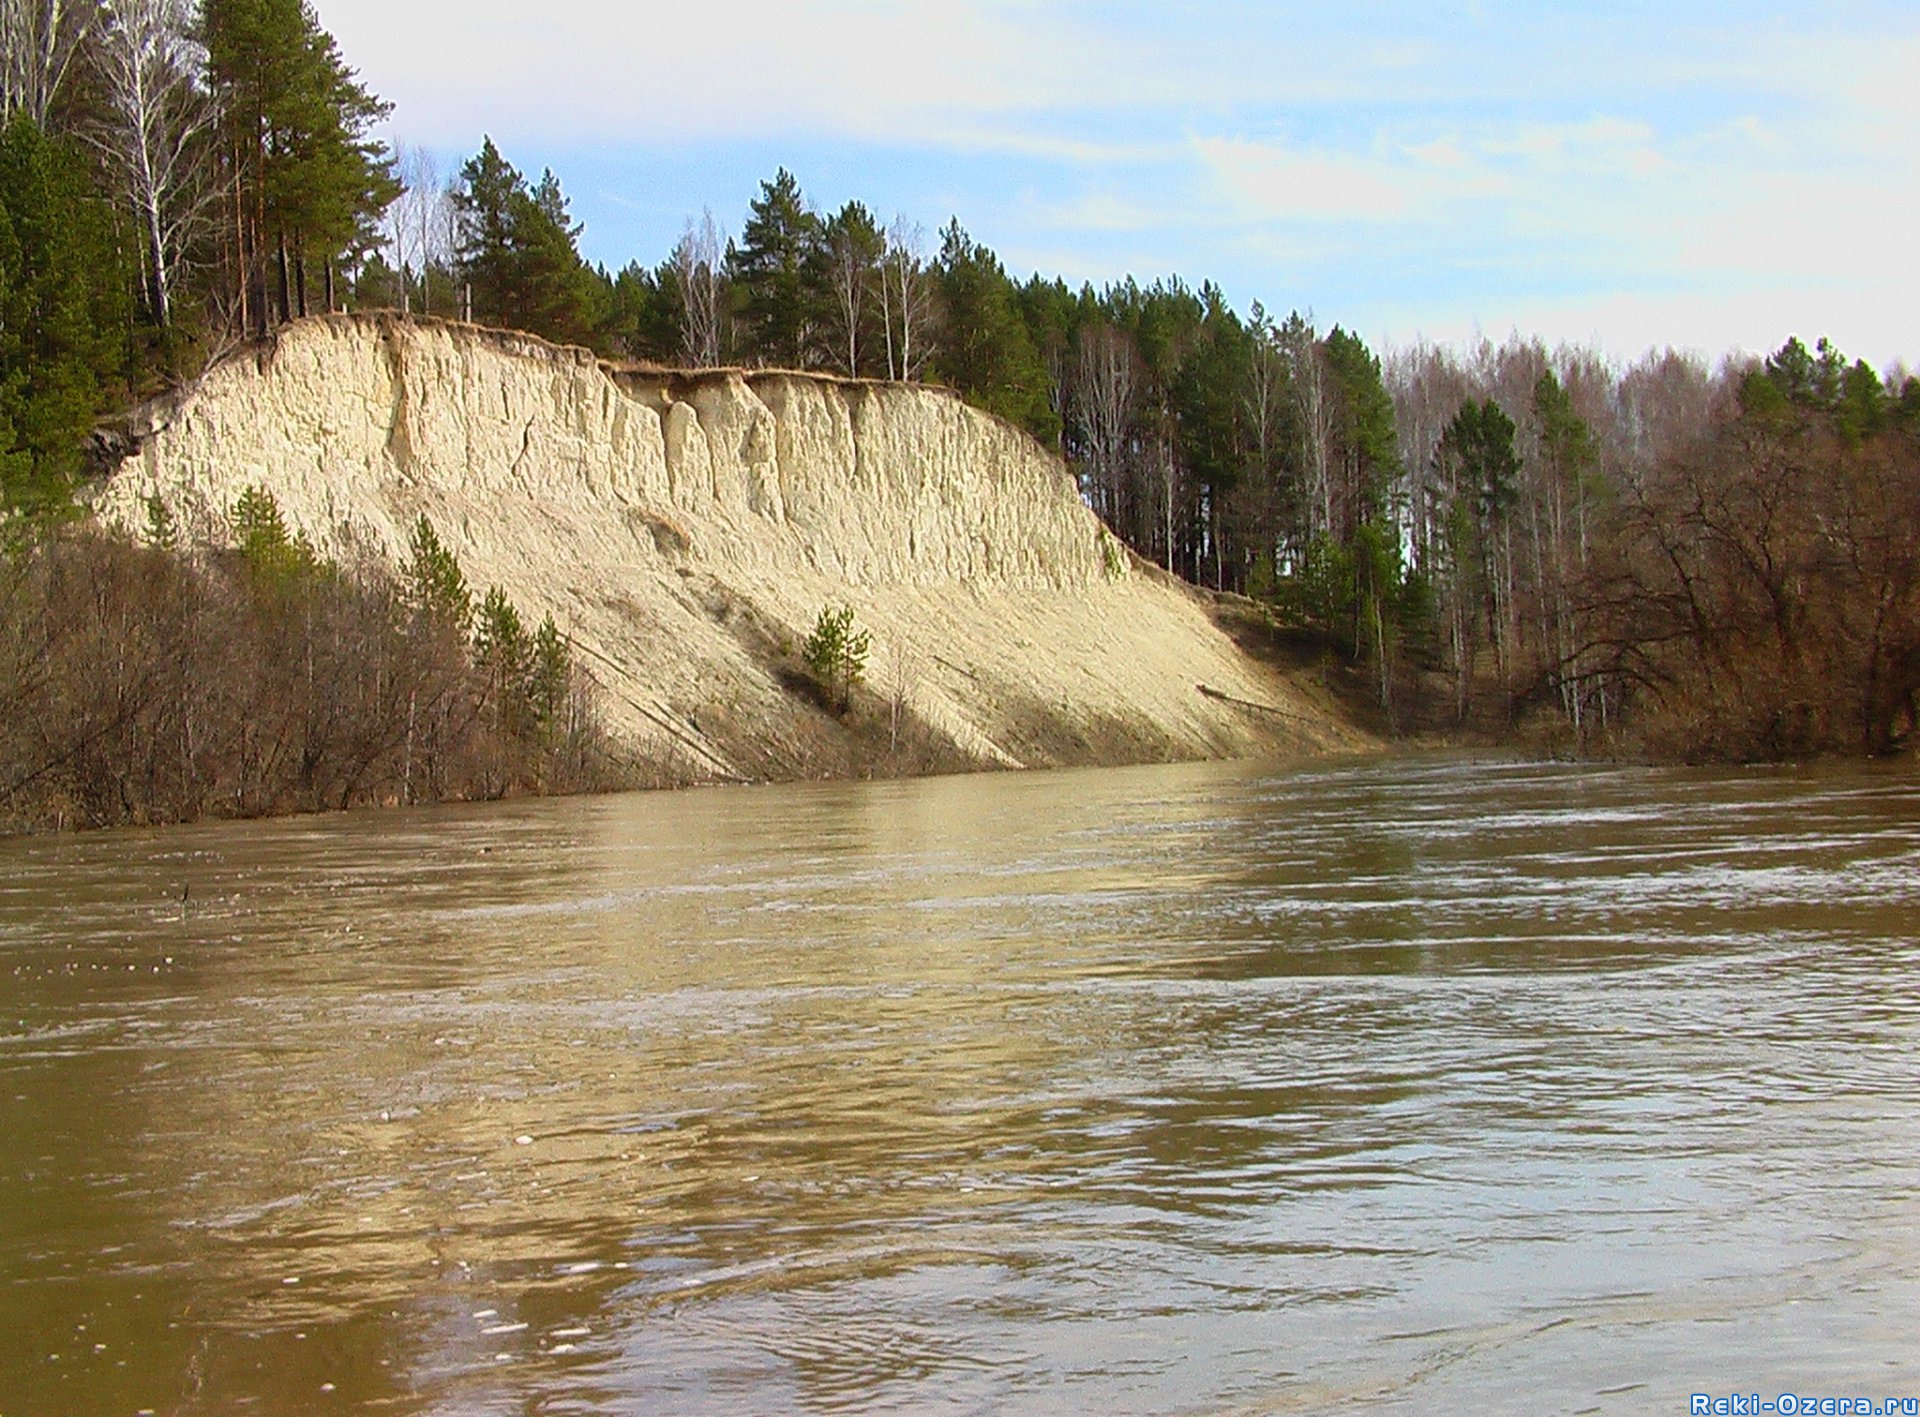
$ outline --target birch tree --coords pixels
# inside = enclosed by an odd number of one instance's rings
[[[1289,386],[1295,398],[1302,443],[1301,467],[1306,484],[1307,540],[1334,534],[1333,484],[1331,454],[1337,416],[1319,342],[1310,319],[1295,313],[1281,327],[1277,336],[1286,360]]]
[[[869,296],[885,250],[885,242],[870,213],[860,202],[851,201],[825,223],[823,233],[829,280],[834,296],[835,354],[844,353],[844,372],[855,377],[861,373],[862,347],[867,330]]]
[[[1393,352],[1386,361],[1386,375],[1393,395],[1402,462],[1405,472],[1404,503],[1413,568],[1424,574],[1433,574],[1447,534],[1448,490],[1436,484],[1436,454],[1447,428],[1463,402],[1477,391],[1451,350],[1423,341]]]
[[[710,209],[704,211],[698,224],[689,219],[670,259],[680,292],[682,308],[682,357],[691,368],[711,368],[719,365],[721,357],[721,327],[724,298],[722,243]]]
[[[445,235],[449,228],[441,210],[448,202],[447,190],[442,186],[438,166],[430,150],[397,142],[393,146],[393,162],[401,190],[386,213],[388,241],[400,279],[403,311],[411,312],[412,296],[409,279],[417,283],[422,315],[431,314],[431,273],[436,265],[444,265],[451,251]]]
[[[96,21],[96,10],[90,0],[7,0],[0,8],[0,122],[22,112],[38,127],[45,128],[68,71],[89,40]]]
[[[191,0],[103,0],[94,59],[105,103],[106,117],[88,135],[116,173],[143,240],[143,286],[152,323],[163,329],[171,325],[176,279],[188,245],[201,226],[215,195],[209,176],[208,137],[215,115],[204,84],[205,52],[193,37],[195,14]]]
[[[1069,401],[1086,440],[1089,491],[1096,512],[1111,524],[1119,518],[1126,457],[1133,434],[1139,387],[1138,358],[1129,335],[1104,321],[1083,328],[1078,339],[1076,358],[1069,375]]]
[[[924,227],[898,216],[887,231],[887,248],[883,263],[883,317],[886,327],[888,378],[910,381],[920,380],[931,352],[929,335],[933,309],[933,281],[923,258]]]

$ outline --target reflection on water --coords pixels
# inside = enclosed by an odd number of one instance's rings
[[[1920,1034],[1920,784],[1867,770],[1717,774],[1420,763],[1293,773],[1213,766],[687,793],[0,844],[0,1412],[627,1412],[640,1410],[1311,1411],[1333,1406],[1681,1412],[1691,1391],[1918,1394]]]

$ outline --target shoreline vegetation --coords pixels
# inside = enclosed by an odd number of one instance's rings
[[[265,487],[233,508],[224,544],[187,547],[159,513],[143,537],[115,536],[88,524],[77,497],[125,449],[102,422],[307,315],[344,309],[456,318],[656,366],[778,368],[943,384],[1057,451],[1092,509],[1131,552],[1216,597],[1245,647],[1321,671],[1384,734],[1525,745],[1556,753],[1731,761],[1907,752],[1920,717],[1920,380],[1788,338],[1772,356],[1708,363],[1668,349],[1623,366],[1585,349],[1528,341],[1374,351],[1351,332],[1250,304],[1243,316],[1213,283],[1019,281],[954,219],[932,241],[905,216],[885,225],[857,200],[820,212],[784,168],[763,184],[736,236],[704,213],[662,260],[610,270],[584,262],[559,177],[525,178],[491,142],[445,175],[427,153],[372,136],[391,108],[366,90],[303,0],[55,0],[10,8],[0,30],[0,829],[102,824],[689,781],[684,765],[632,761],[602,728],[562,625],[527,626],[503,595],[432,590],[433,528],[423,521],[407,567],[334,566],[289,531]],[[872,753],[881,771],[952,766]]]
[[[674,782],[671,767],[631,761],[600,725],[590,684],[550,617],[530,628],[498,589],[476,598],[425,518],[419,521],[399,575],[376,563],[347,569],[319,558],[284,522],[270,494],[249,490],[232,511],[232,547],[193,553],[179,547],[159,506],[145,540],[110,534],[83,522],[0,560],[0,831],[143,825],[518,795],[612,790]]]

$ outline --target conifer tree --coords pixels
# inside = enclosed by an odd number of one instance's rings
[[[469,293],[469,314],[478,321],[524,330],[561,342],[585,342],[592,337],[594,320],[590,273],[581,261],[576,244],[579,227],[571,223],[559,181],[549,169],[533,190],[487,137],[479,154],[465,164],[450,198],[459,228],[454,260]]]
[[[773,178],[762,183],[760,196],[752,201],[739,244],[728,251],[728,273],[737,293],[743,339],[754,361],[764,365],[797,368],[805,363],[822,324],[821,267],[821,223],[807,207],[795,177],[782,166]]]
[[[1447,573],[1450,647],[1456,675],[1456,712],[1466,714],[1482,617],[1506,670],[1512,562],[1507,516],[1516,498],[1520,463],[1515,447],[1516,425],[1492,398],[1479,402],[1467,399],[1449,425],[1436,453],[1440,481],[1448,500],[1444,553]]]
[[[323,278],[326,308],[334,306],[336,270],[378,244],[377,220],[398,191],[385,147],[369,133],[391,108],[359,84],[305,0],[204,0],[203,25],[210,77],[221,114],[220,154],[228,269],[240,324],[263,332],[271,318],[290,319],[317,306],[309,278]]]
[[[0,508],[51,510],[63,505],[81,464],[83,442],[103,404],[117,368],[117,332],[125,326],[125,288],[110,208],[90,190],[85,165],[62,143],[50,138],[22,112],[0,127]]]
[[[1334,532],[1343,539],[1350,539],[1360,526],[1384,514],[1388,487],[1401,468],[1393,402],[1385,390],[1380,363],[1362,340],[1336,326],[1323,341],[1326,366],[1337,397],[1333,425],[1333,452],[1338,506],[1343,514]]]
[[[243,490],[228,514],[234,547],[259,590],[281,592],[289,590],[296,581],[321,569],[320,559],[304,534],[292,532],[270,491],[252,484]]]
[[[1060,423],[1051,402],[1047,372],[1019,312],[1015,288],[995,253],[973,241],[955,218],[943,232],[938,277],[945,336],[934,367],[941,380],[989,410],[1026,428],[1043,442],[1057,443]]]
[[[455,555],[441,541],[424,512],[417,519],[411,533],[403,581],[406,601],[418,626],[464,640],[473,613],[472,595]]]
[[[473,649],[475,662],[481,673],[496,726],[510,733],[520,730],[529,714],[528,678],[532,665],[534,647],[516,608],[501,587],[490,588],[479,609]]]
[[[556,175],[548,168],[517,212],[526,303],[525,326],[559,342],[586,343],[592,336],[595,311],[595,277],[580,256],[576,242],[583,227],[571,221],[567,202]]]
[[[606,306],[598,321],[597,342],[618,357],[662,363],[673,363],[681,347],[680,289],[671,262],[650,270],[632,261],[608,282]]]
[[[1201,292],[1205,314],[1174,379],[1173,396],[1183,455],[1204,517],[1203,533],[1216,589],[1224,584],[1229,510],[1243,476],[1247,443],[1238,371],[1246,359],[1247,339],[1243,325],[1227,306],[1219,289],[1209,284]],[[1203,573],[1203,566],[1195,565],[1196,579]]]
[[[528,675],[528,694],[535,723],[543,736],[551,741],[563,727],[572,683],[571,655],[567,640],[559,632],[550,612],[545,615],[532,640],[531,662]]]

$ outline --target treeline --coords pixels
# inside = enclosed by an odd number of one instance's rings
[[[33,0],[0,8],[0,825],[18,827],[156,822],[626,785],[636,773],[612,751],[567,641],[550,619],[531,628],[498,590],[476,600],[424,520],[403,573],[330,564],[288,528],[268,493],[253,490],[233,507],[226,546],[183,547],[159,510],[144,542],[89,528],[71,500],[87,465],[89,435],[101,413],[194,372],[225,348],[306,313],[349,304],[400,190],[391,154],[369,134],[388,108],[361,86],[302,0]]]
[[[398,193],[390,156],[368,133],[389,109],[359,85],[310,7],[297,0],[23,0],[0,9],[0,493],[9,507],[57,511],[80,472],[87,435],[100,412],[198,367],[212,352],[275,323],[342,302],[346,280],[381,242],[380,219]]]
[[[269,494],[251,489],[231,509],[231,549],[209,557],[180,555],[169,520],[157,503],[143,542],[75,528],[0,556],[0,828],[91,827],[592,789],[633,784],[634,776],[599,728],[590,690],[550,617],[531,630],[497,588],[476,602],[456,561],[422,517],[398,579],[376,566],[348,570],[319,557],[286,524]]]
[[[1224,589],[1270,588],[1327,549],[1394,540],[1385,528],[1398,464],[1393,408],[1377,357],[1355,336],[1338,328],[1322,333],[1298,313],[1276,323],[1259,306],[1243,321],[1214,284],[1124,282],[1099,291],[1036,275],[1021,283],[954,219],[929,253],[922,230],[899,218],[886,228],[857,200],[823,216],[784,168],[760,186],[737,239],[724,238],[709,213],[689,225],[673,251],[654,267],[632,262],[615,274],[583,262],[560,182],[550,170],[532,184],[489,141],[440,189],[423,154],[402,154],[403,194],[391,215],[389,244],[359,268],[355,299],[513,326],[614,357],[667,364],[784,367],[941,382],[1061,451],[1078,473],[1087,500],[1133,548],[1182,575]]]
[[[784,168],[762,184],[734,237],[704,213],[663,258],[610,270],[584,261],[559,178],[528,179],[490,140],[449,174],[421,150],[388,150],[369,135],[387,106],[363,89],[302,0],[40,0],[7,8],[0,38],[0,492],[14,513],[57,515],[81,469],[84,438],[100,410],[285,317],[343,306],[394,308],[522,328],[614,357],[670,364],[776,366],[943,382],[1061,451],[1091,507],[1138,553],[1199,584],[1256,597],[1357,664],[1396,724],[1473,723],[1498,732],[1529,718],[1590,747],[1647,741],[1668,752],[1728,755],[1893,748],[1912,730],[1917,624],[1909,567],[1917,385],[1792,341],[1772,358],[1713,369],[1669,351],[1622,369],[1589,352],[1515,340],[1499,348],[1372,350],[1352,332],[1251,305],[1243,317],[1213,283],[1119,281],[1102,289],[1012,274],[954,219],[933,242],[904,217],[885,225],[858,200],[820,212]]]
[[[1391,500],[1422,605],[1389,653],[1448,688],[1449,717],[1506,726],[1529,714],[1591,748],[1617,745],[1692,758],[1774,758],[1818,752],[1889,752],[1911,737],[1920,695],[1920,383],[1899,374],[1891,383],[1823,341],[1813,350],[1792,339],[1767,360],[1729,361],[1717,369],[1668,350],[1620,370],[1588,352],[1515,340],[1463,356],[1428,346],[1393,354],[1384,373],[1396,405],[1403,477]]]
[[[1920,721],[1920,382],[1910,378],[1891,391],[1866,364],[1846,362],[1828,345],[1811,352],[1795,340],[1763,363],[1654,390],[1643,438],[1674,410],[1660,405],[1690,385],[1704,416],[1655,456],[1619,460],[1602,486],[1606,515],[1584,577],[1567,597],[1576,634],[1548,672],[1563,686],[1616,683],[1635,712],[1636,738],[1666,752],[1697,758],[1780,758],[1838,750],[1882,754],[1907,745]]]

